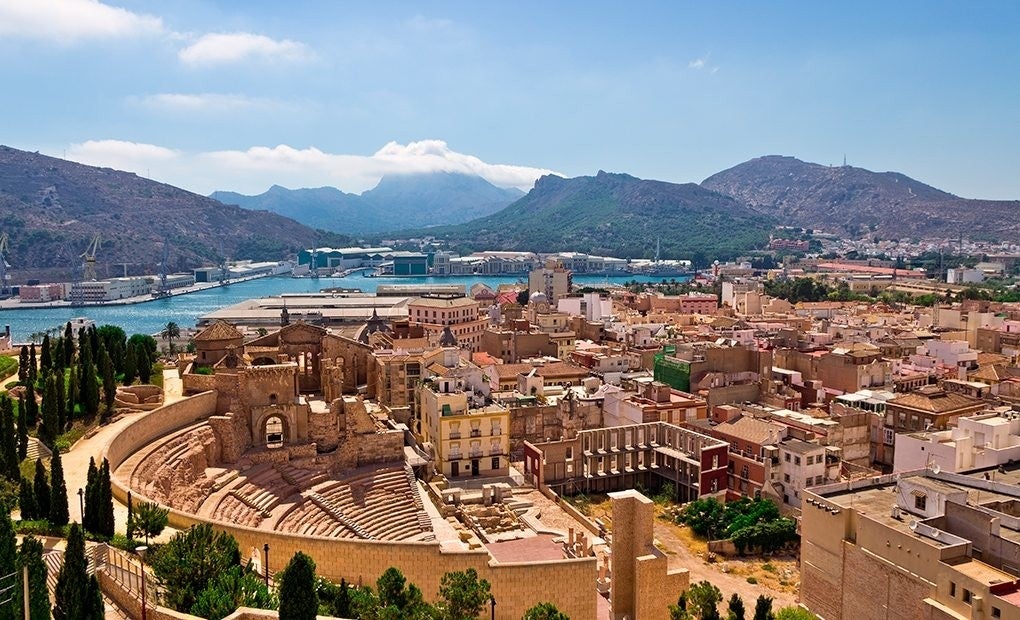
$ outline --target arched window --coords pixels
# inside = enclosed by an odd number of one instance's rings
[[[267,419],[265,427],[266,448],[275,448],[282,447],[284,442],[284,431],[282,419],[278,416],[274,416]]]

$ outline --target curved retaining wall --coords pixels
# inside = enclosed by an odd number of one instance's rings
[[[436,598],[443,573],[473,568],[492,584],[492,593],[497,602],[495,617],[508,620],[521,618],[527,609],[540,601],[550,601],[571,618],[593,618],[597,616],[595,596],[596,560],[592,558],[540,562],[496,563],[485,550],[467,551],[441,551],[439,543],[367,541],[302,536],[240,526],[220,521],[200,519],[194,515],[170,508],[170,524],[181,529],[206,521],[218,530],[231,534],[238,542],[243,557],[250,555],[254,548],[261,554],[264,544],[270,544],[269,565],[272,571],[281,571],[296,551],[302,551],[315,559],[318,575],[338,582],[342,577],[351,583],[370,585],[389,567],[395,566],[428,597]],[[215,413],[217,395],[216,391],[208,391],[164,406],[140,417],[124,428],[106,447],[105,455],[113,472],[131,455],[160,437],[206,418]],[[123,503],[127,501],[128,485],[117,476],[112,476],[113,495]],[[131,491],[135,501],[153,501],[136,492]]]

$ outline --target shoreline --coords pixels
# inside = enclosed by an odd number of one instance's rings
[[[98,307],[109,307],[135,305],[151,302],[227,286],[237,283],[247,282],[283,274],[261,274],[242,278],[232,279],[226,282],[202,283],[171,290],[168,295],[157,297],[150,295],[137,296],[108,301],[88,302],[78,305],[66,300],[58,300],[47,302],[31,302],[23,303],[17,298],[12,298],[0,301],[0,315],[5,311],[39,309],[82,309]]]

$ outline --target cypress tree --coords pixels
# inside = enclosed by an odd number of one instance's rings
[[[27,345],[23,345],[20,350],[19,359],[19,368],[18,370],[19,382],[23,384],[28,384],[29,354]]]
[[[11,481],[20,480],[20,460],[18,456],[17,435],[15,429],[13,403],[8,395],[5,393],[0,395],[0,450],[2,450],[4,469],[4,475]]]
[[[101,347],[101,342],[94,324],[89,327],[88,332],[90,346],[92,353],[93,361],[99,360],[101,356],[98,354]]]
[[[102,358],[103,407],[103,414],[104,422],[109,420],[112,416],[114,408],[117,388],[114,365],[108,353],[104,351]]]
[[[55,604],[53,608],[53,619],[58,620],[102,620],[102,615],[97,616],[94,604],[95,595],[93,582],[87,573],[87,560],[85,554],[85,543],[83,533],[79,525],[76,523],[71,525],[64,557],[64,562],[59,574],[55,590]]]
[[[70,368],[72,364],[74,353],[74,335],[72,329],[71,323],[67,321],[65,328],[64,335],[62,341],[62,350],[63,364],[65,368]]]
[[[26,420],[26,413],[24,407],[24,399],[23,395],[19,395],[19,403],[16,424],[16,428],[18,440],[18,455],[19,463],[27,457],[28,437],[28,428]]]
[[[24,408],[23,410],[26,414],[26,424],[30,427],[36,426],[38,419],[38,403],[36,399],[35,386],[30,383],[25,386]]]
[[[99,499],[96,494],[96,480],[98,476],[98,471],[95,464],[94,458],[90,458],[84,499],[84,512],[81,519],[82,526],[87,532],[98,533],[96,514],[98,510]]]
[[[69,384],[66,395],[66,401],[65,424],[70,425],[75,417],[75,409],[77,400],[78,386],[76,374],[73,368],[69,373]]]
[[[41,347],[40,368],[41,372],[45,375],[52,370],[52,364],[51,343],[49,335],[47,333],[43,338]]]
[[[97,507],[96,520],[97,532],[107,537],[113,537],[115,530],[115,521],[110,470],[108,461],[105,457],[97,473],[96,488]]]
[[[62,370],[65,368],[63,356],[63,336],[58,336],[51,340],[51,363],[54,370]]]
[[[47,568],[43,558],[43,545],[39,540],[31,536],[23,538],[18,560],[19,573],[26,567],[28,568],[29,582],[29,596],[28,603],[30,620],[51,620],[49,594],[47,586]],[[23,588],[19,587],[15,589],[15,607],[22,614],[18,617],[24,617],[24,611]]]
[[[65,398],[65,379],[63,371],[58,373],[53,373],[53,377],[55,386],[55,400],[54,407],[56,411],[58,424],[58,434],[62,433],[66,430],[68,420],[66,415]]]
[[[29,360],[28,379],[30,383],[36,383],[38,376],[38,372],[36,350],[35,344],[34,342],[30,344],[29,353]]]
[[[9,513],[5,511],[0,512],[0,534],[0,588],[22,587],[21,574],[17,572],[18,550],[15,534]],[[0,605],[0,620],[17,620],[15,605],[6,604]]]
[[[149,384],[151,380],[153,361],[149,351],[143,346],[136,347],[136,362],[140,384]]]
[[[291,559],[281,576],[279,595],[279,620],[315,620],[318,608],[318,599],[315,587],[315,563],[311,558],[299,550]]]
[[[134,343],[129,342],[126,349],[124,365],[123,384],[127,386],[131,385],[134,381],[138,373],[137,369],[136,348]]]
[[[55,440],[62,430],[59,425],[59,403],[57,399],[55,377],[51,375],[45,380],[45,390],[42,405],[42,424],[39,430],[39,438],[51,448],[54,444]]]
[[[69,519],[67,493],[59,450],[54,450],[51,462],[50,494],[50,515],[49,520],[52,525],[59,526],[68,525]]]
[[[35,499],[37,506],[37,518],[46,520],[50,519],[51,489],[47,478],[47,474],[41,459],[37,459],[35,466],[35,474],[33,487]]]
[[[19,508],[22,520],[34,520],[39,518],[39,508],[35,498],[35,494],[31,482],[23,477],[20,482],[19,495]]]

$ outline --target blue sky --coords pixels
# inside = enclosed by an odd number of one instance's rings
[[[781,153],[824,164],[849,163],[874,170],[896,170],[965,197],[1020,199],[1020,51],[1015,41],[1020,22],[1020,2],[856,2],[849,3],[517,2],[372,3],[167,0],[0,0],[0,144],[126,169],[203,193],[222,188],[256,194],[275,182],[289,187],[331,185],[360,192],[389,172],[451,170],[479,173],[499,185],[528,186],[545,171],[575,176],[603,169],[676,182],[695,181],[756,156]]]

